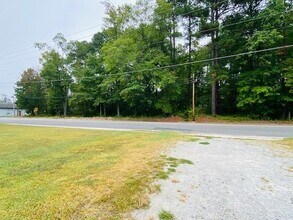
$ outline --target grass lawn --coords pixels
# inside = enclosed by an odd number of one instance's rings
[[[137,208],[147,204],[145,193],[147,188],[153,180],[154,176],[161,170],[164,164],[158,155],[167,145],[184,138],[180,133],[166,132],[125,132],[70,129],[0,125],[0,219],[114,219],[123,217],[133,208]]]

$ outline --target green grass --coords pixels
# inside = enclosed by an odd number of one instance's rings
[[[163,171],[159,171],[156,176],[158,179],[162,179],[165,180],[169,178],[170,172]]]
[[[218,123],[255,123],[260,124],[267,123],[272,124],[270,123],[283,124],[292,124],[293,122],[292,120],[278,120],[262,119],[258,119],[251,117],[247,116],[235,115],[219,115],[215,116],[203,114],[199,114],[198,116],[197,114],[196,121],[199,122]],[[189,122],[191,119],[192,118],[189,118]]]
[[[106,219],[116,219],[136,208],[146,205],[148,201],[144,195],[147,187],[151,185],[155,177],[163,168],[164,164],[159,156],[160,152],[169,145],[186,137],[177,133],[167,132],[127,132],[83,130],[76,129],[46,128],[0,125],[0,212],[1,220],[12,219],[95,219],[99,218]]]
[[[207,142],[200,142],[199,144],[205,145],[209,145],[211,143]]]
[[[198,138],[190,138],[189,141],[192,142],[196,142],[200,139]]]
[[[257,119],[252,117],[246,116],[239,116],[235,115],[221,116],[217,115],[216,118],[221,121],[234,122],[246,122],[267,123],[292,123],[292,120],[281,120],[263,119]]]
[[[164,210],[160,212],[159,217],[160,220],[173,220],[174,219],[174,215],[171,213]]]
[[[180,159],[172,157],[168,157],[165,155],[161,155],[161,163],[165,165],[162,166],[166,168],[166,171],[161,170],[161,171],[158,172],[156,176],[159,179],[163,179],[165,180],[169,178],[169,175],[177,171],[176,170],[176,169],[179,165],[184,164],[192,165],[194,164],[192,161],[184,159]]]

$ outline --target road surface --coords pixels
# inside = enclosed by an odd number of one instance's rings
[[[126,121],[95,120],[93,119],[53,119],[31,118],[0,118],[0,124],[16,124],[21,125],[42,126],[65,127],[78,128],[99,129],[122,130],[149,130],[160,131],[164,130],[175,131],[190,133],[194,133],[200,135],[225,136],[252,137],[265,137],[274,138],[293,137],[293,125],[265,125],[231,124],[213,124],[178,122],[179,123],[156,122],[148,122]]]

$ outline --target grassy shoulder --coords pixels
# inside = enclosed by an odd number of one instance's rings
[[[234,115],[228,116],[223,116],[219,115],[215,116],[209,115],[201,115],[197,117],[196,117],[195,121],[199,123],[227,123],[254,124],[292,124],[293,122],[292,120],[264,120],[254,119],[249,117],[241,116],[232,116]]]
[[[206,115],[202,114],[197,116],[196,115],[195,122],[200,123],[214,123],[247,124],[293,124],[293,120],[262,120],[254,119],[249,117],[241,116],[226,116],[216,115],[218,116]],[[178,116],[163,117],[149,117],[145,116],[137,117],[128,117],[130,116],[124,117],[114,117],[116,116],[110,117],[77,117],[71,116],[73,117],[66,117],[69,118],[73,118],[89,120],[109,120],[130,121],[134,121],[157,122],[191,122],[193,118],[186,118]],[[64,117],[50,116],[40,115],[39,118],[53,118],[55,119],[62,118]],[[30,117],[32,116],[27,116]]]
[[[46,128],[0,125],[0,216],[4,219],[19,219],[23,218],[32,219],[65,219],[69,218],[78,219],[94,219],[98,217],[104,219],[113,219],[121,217],[133,208],[139,208],[148,203],[144,196],[145,190],[150,184],[165,164],[158,155],[167,145],[186,138],[180,134],[169,132],[126,132],[85,130],[53,128]]]
[[[274,143],[286,150],[291,151],[289,152],[293,153],[293,138],[284,138],[286,139],[275,141]]]
[[[285,138],[285,139],[273,141],[271,145],[275,151],[275,155],[279,157],[286,158],[293,158],[293,138]],[[290,164],[284,164],[283,169],[292,173],[293,172],[293,168],[292,164],[288,163]]]

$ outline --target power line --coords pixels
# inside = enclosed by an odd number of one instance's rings
[[[40,51],[38,50],[34,50],[36,51],[32,51],[28,53],[22,54],[13,55],[13,52],[11,55],[7,55],[1,56],[0,57],[1,60],[6,59],[10,59],[14,57],[20,56],[24,56],[30,54],[36,53]],[[97,25],[84,29],[80,31],[75,32],[64,36],[65,37],[69,37],[83,32],[91,29],[95,27],[101,26],[103,24],[98,24],[100,25]],[[73,40],[78,40],[87,38],[95,35],[97,33],[93,33],[95,34],[87,35],[87,36],[75,39]],[[35,47],[33,46],[25,49],[22,50],[35,49]],[[47,41],[46,40],[45,44],[51,43],[53,41],[51,40]],[[12,55],[14,56],[11,56]]]
[[[86,28],[76,32],[74,32],[63,36],[65,37],[69,37],[83,32],[94,28],[97,27],[104,25],[102,24],[97,24],[97,25]],[[36,49],[34,48],[36,47],[33,46],[29,47],[19,50],[15,52],[0,56],[0,58],[8,57],[12,57],[10,56],[13,55],[16,53],[29,50],[32,49]],[[49,40],[44,42],[47,44],[53,42],[53,40]]]
[[[269,15],[263,16],[258,17],[246,20],[225,25],[213,28],[201,31],[198,33],[203,33],[215,30],[222,29],[220,28],[225,28],[240,24],[241,24],[252,21],[257,20],[264,18],[281,14],[286,14],[293,11],[293,9],[289,10],[285,12],[281,12]]]
[[[98,25],[91,26],[87,28],[71,33],[66,35],[63,36],[65,37],[69,37],[86,31],[100,26],[103,26],[103,24],[96,24]],[[22,49],[19,50],[5,55],[1,55],[0,58],[3,59],[1,58],[11,57],[11,55],[14,55],[13,57],[18,56],[22,56],[20,55],[15,55],[13,54],[20,52],[36,48],[34,46],[30,46],[32,47],[29,47]],[[196,9],[181,15],[182,16],[184,16],[190,14],[199,10],[201,9]],[[216,3],[216,4],[220,4],[225,2],[229,2],[229,0],[224,0],[224,1]],[[93,35],[89,35],[85,37],[79,38],[81,39],[86,38],[92,36],[94,36],[94,33]],[[44,42],[47,44],[50,43],[54,40],[49,40]],[[169,9],[165,9],[167,10],[163,10],[163,12],[169,11]],[[37,52],[38,51],[36,51],[28,53],[29,54]],[[181,6],[177,6],[179,7],[175,7],[175,9],[177,8],[181,8]],[[165,19],[161,19],[162,21]],[[79,40],[78,38],[77,40]]]
[[[36,100],[40,100],[45,99],[43,100],[50,99],[65,99],[65,98],[69,99],[72,97],[50,97],[46,96],[42,97],[29,97],[27,96],[23,98],[27,99]]]
[[[23,62],[28,60],[32,60],[40,57],[38,56],[36,57],[34,57],[23,60],[18,61],[10,63],[6,63],[2,64],[0,62],[0,65],[5,65],[14,64],[19,62]],[[75,39],[74,41],[75,41],[87,38],[92,36],[93,37],[96,33],[89,35],[79,38]],[[33,51],[31,52],[26,54],[16,55],[17,56],[24,56],[30,54],[39,52],[39,50],[35,50],[37,51]],[[0,59],[0,60],[5,59],[9,59],[12,57],[8,57],[4,58]],[[13,57],[15,57],[14,55]]]
[[[98,24],[93,26],[92,26],[81,30],[70,34],[66,35],[66,37],[69,37],[83,32],[88,30],[104,25],[102,24]]]
[[[242,21],[233,23],[227,25],[221,26],[214,28],[201,31],[198,33],[203,33],[219,29],[233,26],[238,24],[242,24],[248,22],[268,17],[269,16],[260,16],[262,17],[258,17],[251,19]],[[7,63],[1,64],[0,65],[8,65],[15,64],[19,62],[24,62],[29,60],[33,60],[40,57],[34,57],[32,58],[31,58],[19,61]],[[293,9],[290,10],[286,12],[281,12],[269,15],[272,16],[273,16],[281,14],[285,14],[293,11]],[[165,40],[161,41],[155,42],[154,43],[147,45],[141,48],[146,48],[150,45],[154,45],[165,42]],[[97,33],[83,37],[75,39],[75,41],[90,37],[92,36],[92,37]],[[81,31],[70,34],[72,35],[82,32],[82,31]],[[94,27],[96,26],[92,26],[92,27],[83,30],[83,31]],[[227,1],[222,1],[225,2]],[[191,13],[190,11],[189,13]],[[112,39],[114,39],[113,37]]]
[[[99,23],[99,24],[92,26],[86,28],[69,34],[63,36],[65,37],[69,37],[83,32],[97,27],[103,26],[103,23]],[[33,46],[31,46],[29,47],[18,50],[14,52],[3,55],[0,56],[0,58],[1,58],[13,55],[16,53],[36,48]],[[54,40],[49,40],[44,42],[47,43],[45,44],[50,43]],[[164,12],[169,11],[169,8],[168,10],[164,10]],[[90,36],[87,36],[83,38],[89,37]]]
[[[207,59],[189,62],[182,63],[171,65],[146,69],[139,70],[133,71],[128,71],[120,73],[114,74],[109,74],[96,76],[84,77],[78,78],[81,79],[90,79],[102,77],[116,76],[134,73],[139,73],[149,71],[160,70],[164,69],[177,67],[182,66],[199,63],[203,63],[212,61],[217,60],[221,60],[236,57],[240,56],[249,55],[265,52],[277,50],[282,49],[289,48],[293,47],[293,43],[292,45],[283,46],[270,48],[252,51],[246,52],[230,55],[214,58]],[[55,82],[68,81],[72,81],[72,79],[61,79],[57,80],[49,80],[45,82]],[[40,80],[42,81],[22,82],[20,83],[22,84],[33,83],[37,83],[44,82],[44,80]]]
[[[207,62],[215,60],[219,60],[236,57],[239,56],[254,54],[264,52],[281,49],[293,47],[293,43],[292,45],[283,46],[279,47],[270,48],[259,50],[247,52],[230,55],[214,58],[207,59],[203,60],[189,62],[178,64],[171,65],[167,66],[153,68],[149,69],[145,69],[136,71],[132,71],[124,72],[123,74],[135,73],[140,72],[150,71],[154,70],[158,70],[167,68],[171,68],[181,66],[192,64],[199,63]]]
[[[21,62],[25,62],[31,60],[39,59],[40,57],[38,56],[34,56],[36,57],[26,58],[28,59],[19,60],[14,62],[4,63],[0,63],[0,65],[7,65],[16,64]],[[153,45],[156,45],[164,42],[167,40],[162,40],[164,41],[159,41],[146,45],[142,47],[140,47],[140,49],[147,48]],[[94,35],[89,35],[87,36],[75,39],[75,41],[82,39],[87,38],[91,36],[92,36]],[[35,53],[38,51],[34,52]]]
[[[24,56],[35,53],[40,52],[37,50],[35,51],[33,51],[25,54],[21,54],[10,57],[0,58],[0,60],[9,59],[13,58],[14,57],[20,56]],[[14,64],[18,62],[24,62],[22,61],[32,60],[36,58],[40,58],[38,57],[34,57],[30,58],[27,58],[29,59],[14,62],[10,63],[5,63],[1,64],[0,62],[0,65],[3,65]],[[72,40],[72,41],[76,41],[90,37],[94,37],[94,36],[96,33],[82,37]],[[149,46],[154,45],[165,42],[167,40],[162,40],[164,41],[159,41],[146,45],[145,48],[147,48]],[[114,37],[112,38],[108,38],[110,39],[114,39]]]
[[[0,65],[9,65],[16,64],[28,61],[37,59],[41,58],[38,56],[33,57],[29,58],[16,61],[15,62],[3,63],[1,64],[0,62]]]
[[[235,25],[251,21],[263,18],[263,17],[257,17],[257,18],[252,19],[234,23],[222,26],[215,28],[210,29],[201,31],[198,33],[203,33],[221,28],[229,27]],[[75,35],[77,34],[93,28],[100,26],[102,26],[102,24],[98,24],[81,30],[70,34],[66,35],[66,37]],[[13,56],[12,57],[28,55],[29,54],[38,52],[39,51],[35,51],[25,54],[21,54]],[[199,10],[201,9],[196,9],[181,15],[181,16],[185,16],[186,15],[194,12]],[[94,36],[96,34],[91,34],[93,35],[90,35],[76,39],[74,40],[78,40]],[[215,3],[217,4],[221,4],[229,1],[226,0],[221,2]],[[7,57],[0,56],[0,58],[6,59],[10,59],[11,57]],[[15,64],[15,62],[11,63],[8,63],[7,65],[12,64]],[[276,13],[270,16],[276,15],[281,13]],[[47,43],[48,43],[52,41],[51,39],[50,41],[44,42]],[[161,42],[156,42],[158,43],[165,42],[163,41],[159,41]],[[182,6],[177,6],[179,7],[175,7],[175,8],[179,8]],[[35,59],[35,58],[36,57],[32,58],[29,60]],[[29,48],[27,48],[23,50],[27,50]],[[0,65],[6,65],[5,63]],[[289,12],[293,10],[289,10],[288,12]],[[18,62],[22,62],[24,61],[20,61]],[[35,48],[33,47],[32,47],[30,48]],[[266,17],[268,16],[263,16]],[[284,12],[280,12],[282,13]],[[154,44],[156,44],[155,42]],[[26,59],[25,61],[27,61]]]
[[[261,16],[259,17],[258,17],[251,19],[238,22],[229,24],[228,25],[220,26],[216,28],[213,28],[208,30],[200,31],[203,33],[208,31],[215,30],[221,28],[229,27],[235,25],[244,23],[249,22],[255,20],[257,20],[268,16]],[[36,57],[35,57],[27,59],[14,62],[6,63],[0,65],[8,65],[15,64],[20,62],[24,62],[30,60],[38,59],[39,57],[40,56]],[[82,32],[86,30],[88,30],[98,26],[100,26],[101,25],[97,25],[90,27],[77,32],[70,34],[66,36],[71,36]],[[147,45],[141,48],[147,48],[151,45],[154,45],[165,42],[167,40],[163,40],[163,41],[154,42],[154,43]],[[96,35],[94,34],[75,39],[76,40],[78,40],[86,38],[92,36]],[[286,12],[283,12],[279,13],[272,14],[269,16],[274,16],[279,14],[286,13]],[[197,10],[194,10],[187,13],[191,13]],[[292,9],[288,11],[287,11],[287,13],[292,11]],[[225,2],[227,1],[222,1]]]

